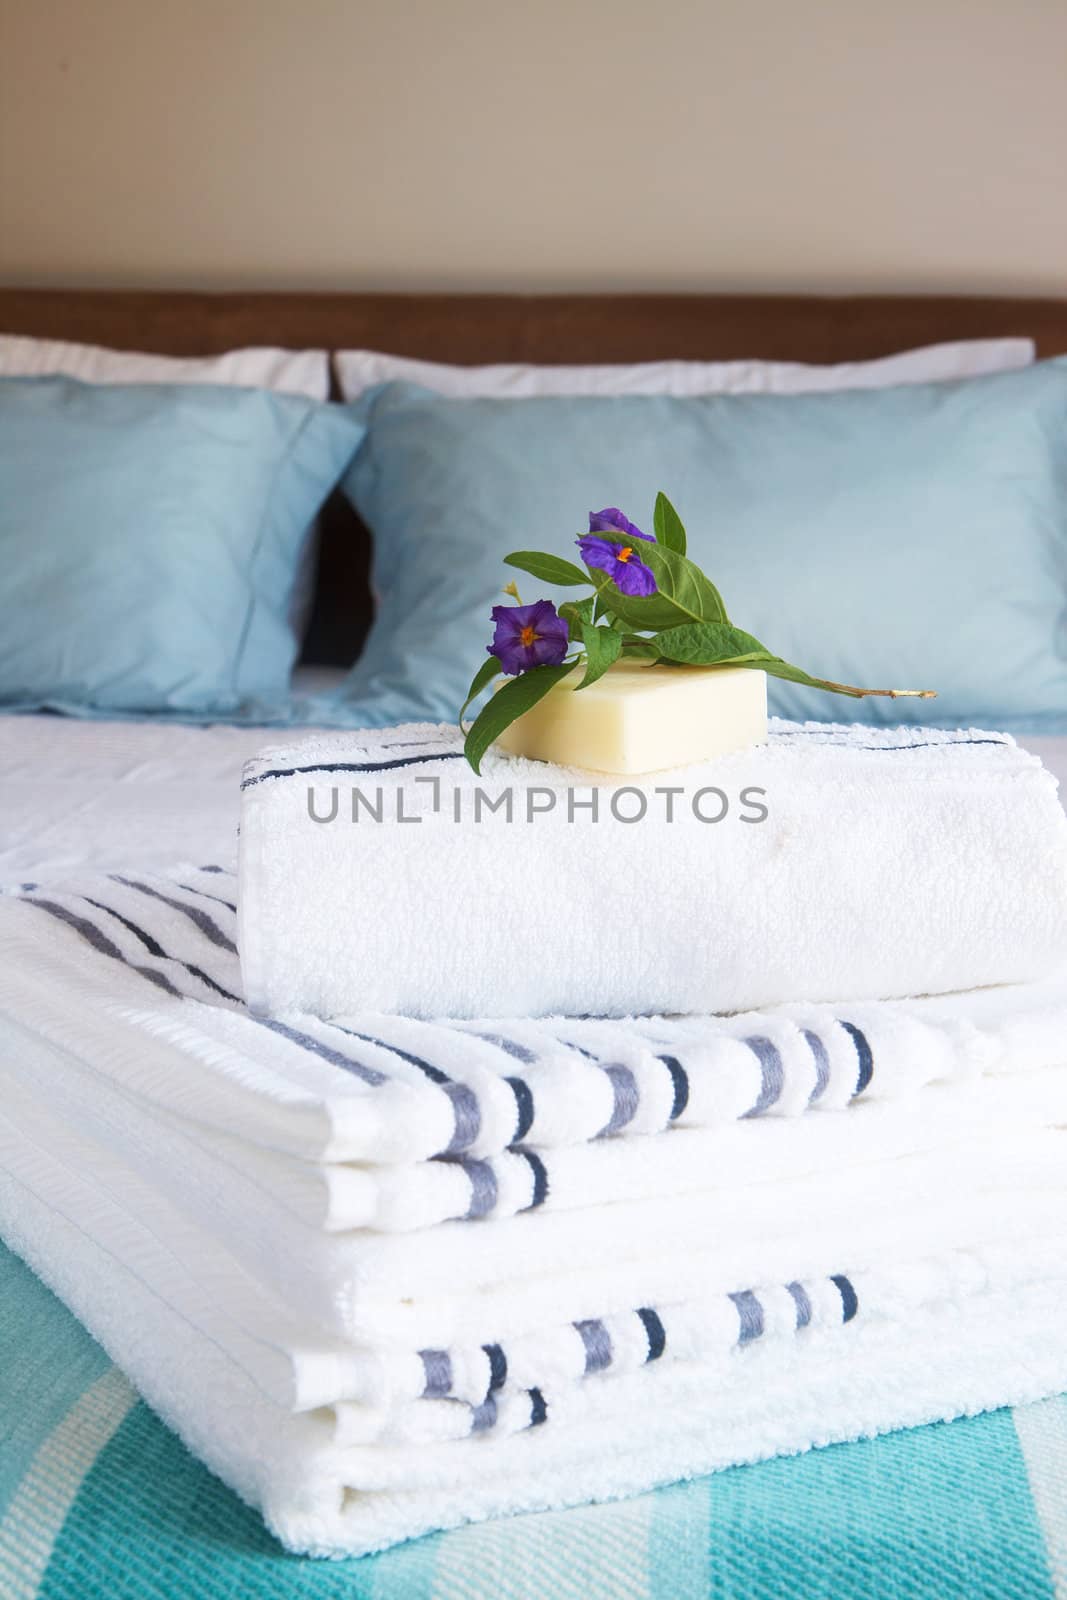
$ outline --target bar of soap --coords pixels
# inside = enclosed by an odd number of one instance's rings
[[[496,746],[509,753],[569,766],[622,775],[635,775],[688,765],[767,741],[767,697],[765,673],[754,669],[666,666],[644,662],[619,662],[587,689],[575,694],[585,668],[577,668],[501,734]]]

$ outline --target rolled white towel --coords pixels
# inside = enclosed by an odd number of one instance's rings
[[[726,1012],[792,1002],[904,997],[1034,980],[1067,963],[1067,823],[1051,776],[1005,734],[777,723],[766,746],[631,783],[491,754],[477,779],[466,764],[458,729],[418,725],[314,739],[269,750],[247,766],[243,782],[239,898],[239,941],[246,1000],[260,1013],[309,1012],[329,1018],[376,1011],[420,1018]]]

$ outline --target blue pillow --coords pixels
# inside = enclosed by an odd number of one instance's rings
[[[373,532],[378,615],[348,688],[384,722],[419,717],[453,719],[491,636],[489,613],[508,577],[516,577],[523,600],[574,598],[500,565],[511,549],[546,549],[577,560],[573,542],[591,510],[614,504],[648,532],[657,489],[668,493],[688,526],[690,553],[720,588],[732,619],[776,652],[821,677],[865,686],[934,688],[937,701],[851,700],[768,680],[773,711],[797,718],[997,725],[1023,731],[1067,731],[1067,360],[985,378],[874,391],[786,396],[446,399],[406,384],[383,385],[359,403],[369,431],[344,487]]]
[[[192,715],[236,715],[253,700],[285,701],[296,646],[288,614],[305,535],[315,515],[353,456],[364,430],[350,410],[288,395],[213,386],[94,386],[63,378],[0,379],[0,705],[16,709],[50,708],[88,713],[169,712]]]

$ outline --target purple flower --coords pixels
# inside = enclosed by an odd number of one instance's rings
[[[495,628],[493,643],[488,648],[488,653],[498,658],[505,674],[516,675],[541,665],[557,665],[565,659],[569,644],[568,624],[559,616],[553,604],[545,599],[529,605],[494,606],[491,613]]]
[[[606,531],[616,531],[638,539],[655,542],[654,537],[643,532],[634,524],[630,522],[618,508],[610,507],[589,514],[589,533],[596,533]]]
[[[652,570],[637,556],[631,545],[619,545],[591,535],[578,537],[577,543],[583,559],[587,566],[606,572],[622,593],[634,597],[646,597],[655,593],[657,586]]]

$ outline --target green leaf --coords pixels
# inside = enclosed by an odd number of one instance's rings
[[[646,598],[613,595],[605,598],[604,615],[609,612],[623,622],[629,631],[655,632],[679,625],[690,620],[686,613],[678,611],[671,602],[662,600],[657,596]]]
[[[621,633],[610,627],[602,628],[585,625],[582,629],[582,639],[587,658],[583,681],[577,686],[576,693],[597,681],[620,656],[623,640]]]
[[[479,696],[483,691],[503,669],[499,659],[494,655],[489,655],[478,670],[473,679],[466,698],[459,712],[458,721],[462,725],[464,715],[471,702]]]
[[[559,614],[568,623],[570,638],[576,642],[581,640],[583,624],[592,622],[595,597],[591,595],[580,601],[563,603],[559,608]]]
[[[824,691],[859,698],[871,696],[932,698],[932,691],[863,688],[820,679],[776,656],[751,635],[728,624],[705,623],[681,626],[658,633],[654,642],[663,658],[678,663],[701,666],[732,666],[761,670],[772,676]]]
[[[657,628],[666,628],[688,619],[668,602],[661,602],[658,596],[644,599],[623,596],[610,579],[601,570],[589,568],[590,578],[597,586],[593,620],[598,621],[603,617],[620,619],[631,630],[653,631]]]
[[[465,752],[468,762],[476,774],[480,774],[480,762],[490,744],[514,721],[538,702],[574,668],[574,662],[551,666],[539,666],[511,679],[487,704],[476,719],[466,737]]]
[[[605,606],[635,630],[655,632],[690,622],[727,622],[728,618],[722,598],[717,589],[696,565],[686,557],[672,550],[650,543],[641,545],[634,551],[652,570],[657,586],[657,593],[648,597],[624,596],[610,580],[603,596]],[[618,544],[632,543],[624,536],[611,530],[600,533],[596,536]],[[600,588],[606,575],[590,568],[593,582]]]
[[[727,612],[719,591],[697,565],[681,554],[655,545],[640,553],[651,568],[656,579],[659,597],[668,601],[687,614],[692,621],[728,622]]]
[[[686,531],[678,514],[667,496],[661,491],[657,496],[654,512],[654,533],[659,544],[684,556],[687,548]]]
[[[758,656],[762,659],[773,659],[765,647],[753,636],[726,623],[718,622],[705,622],[678,626],[659,633],[655,639],[660,655],[671,661],[684,664],[703,666],[718,664],[743,657]]]
[[[548,553],[529,551],[512,552],[504,558],[505,563],[528,573],[542,581],[559,586],[569,586],[586,585],[589,581],[585,572],[575,564],[560,557]]]

